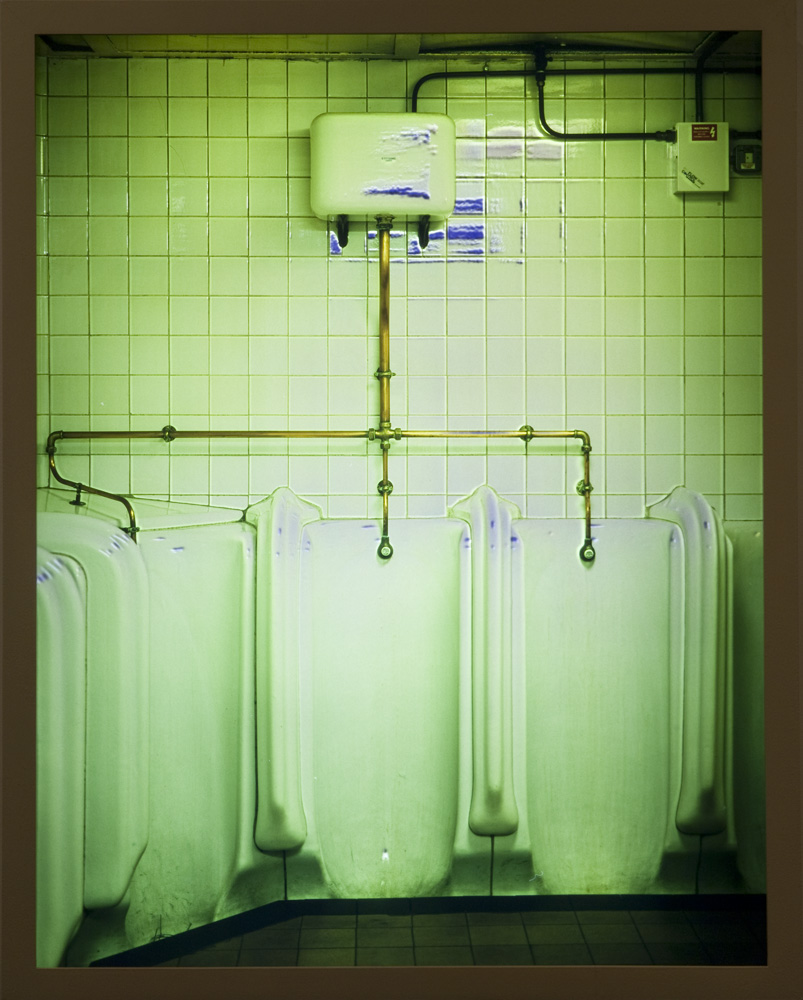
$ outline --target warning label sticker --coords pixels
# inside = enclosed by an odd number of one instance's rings
[[[704,124],[692,124],[691,129],[691,137],[692,141],[716,141],[717,137],[717,124]]]

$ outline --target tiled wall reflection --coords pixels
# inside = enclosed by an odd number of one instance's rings
[[[371,226],[355,222],[346,248],[309,209],[309,122],[324,111],[404,111],[415,80],[446,67],[442,61],[152,58],[38,59],[39,443],[51,429],[273,429],[365,429],[378,424],[377,241]],[[706,494],[727,519],[761,518],[761,181],[733,176],[729,194],[679,197],[671,193],[672,148],[662,141],[560,143],[540,136],[532,79],[433,80],[420,91],[419,111],[447,112],[458,124],[458,183],[456,212],[421,251],[414,226],[395,225],[391,244],[391,423],[411,429],[581,428],[591,433],[594,514],[633,517],[679,483]],[[366,441],[71,442],[58,449],[62,474],[116,492],[242,507],[286,484],[333,516],[379,516],[381,452]],[[486,481],[532,516],[582,516],[583,502],[574,489],[583,469],[577,444],[456,441],[394,442],[390,454],[393,516],[431,516]],[[693,76],[548,76],[545,113],[552,128],[568,131],[666,129],[694,117]],[[706,116],[745,131],[761,127],[758,77],[734,74],[706,79]],[[481,69],[486,62],[450,62],[449,69]],[[40,455],[40,485],[48,481],[45,457]]]

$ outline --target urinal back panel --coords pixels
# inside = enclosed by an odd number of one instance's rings
[[[37,549],[37,769],[36,776],[37,822],[36,909],[37,965],[41,967],[59,965],[69,940],[83,918],[84,846],[85,699],[86,693],[85,588],[79,567],[70,559]]]
[[[410,897],[435,892],[448,875],[455,835],[458,787],[459,566],[463,524],[445,520],[394,521],[392,559],[382,562],[376,553],[380,535],[376,522],[316,521],[305,528],[304,556],[309,572],[302,599],[308,602],[301,619],[307,629],[312,667],[312,728],[313,812],[325,878],[333,895],[356,897]]]
[[[523,591],[518,598],[518,611],[525,633],[527,799],[533,860],[542,891],[557,893],[622,893],[644,891],[657,873],[673,803],[673,747],[676,743],[681,613],[682,541],[674,528],[645,521],[605,520],[594,527],[598,559],[586,565],[577,558],[577,525],[567,521],[524,520],[513,523],[519,541],[513,559],[523,559]]]

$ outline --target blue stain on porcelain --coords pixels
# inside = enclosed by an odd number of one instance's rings
[[[482,214],[484,209],[484,199],[481,197],[475,197],[471,198],[460,198],[455,201],[454,214]]]
[[[433,132],[437,131],[437,125],[433,125],[428,129],[422,130],[404,129],[399,133],[399,137],[408,140],[417,145],[430,144]]]
[[[426,200],[430,200],[430,194],[426,191],[413,188],[412,185],[390,185],[385,187],[381,187],[375,186],[363,189],[363,193],[370,195],[395,195]]]
[[[447,229],[447,233],[450,239],[480,239],[484,237],[484,224],[468,224],[448,225]]]

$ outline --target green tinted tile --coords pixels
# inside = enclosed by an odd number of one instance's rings
[[[245,60],[229,59],[210,59],[208,63],[208,84],[210,97],[245,97],[247,90],[247,64]]]
[[[208,101],[209,136],[245,136],[247,132],[247,107],[245,99],[233,98],[218,98],[210,97]]]
[[[85,215],[88,208],[88,186],[86,177],[53,177],[49,179],[48,190],[48,210],[51,215]]]
[[[176,136],[205,136],[208,132],[207,123],[208,107],[206,98],[196,97],[169,97],[168,102],[168,126],[171,137]]]
[[[56,175],[87,175],[87,158],[88,142],[86,137],[60,137],[51,135],[47,141],[47,173],[52,177]],[[93,144],[99,140],[89,140],[89,149]]]
[[[49,60],[48,73],[48,88],[47,92],[51,95],[85,95],[87,91],[87,61],[82,59],[56,59]]]
[[[167,102],[165,98],[151,97],[131,97],[128,102],[129,114],[129,120],[128,131],[130,136],[162,136],[167,134]]]
[[[246,176],[248,169],[248,140],[244,138],[209,138],[209,175],[214,176],[235,177],[233,176]]]
[[[88,91],[91,96],[125,96],[127,92],[127,60],[112,58],[96,58],[87,61],[88,69]]]
[[[203,59],[188,58],[184,59],[173,58],[168,60],[168,85],[170,97],[205,97],[207,93],[207,61]]]
[[[128,93],[131,98],[162,96],[167,93],[167,60],[160,58],[149,58],[147,59],[133,59],[128,61]]]
[[[155,137],[131,137],[129,141],[129,173],[133,176],[161,176],[167,174],[167,142],[165,138]]]
[[[47,131],[50,136],[87,136],[87,97],[50,97],[46,99],[47,117]],[[90,109],[94,101],[102,99],[89,99]]]
[[[126,295],[129,289],[128,280],[128,262],[125,256],[99,256],[93,251],[89,261],[89,282],[90,292],[94,295]],[[92,239],[90,235],[90,247],[92,247]]]
[[[171,131],[169,150],[169,165],[171,182],[179,177],[206,177],[208,173],[209,148],[206,140],[199,138],[177,137]]]

